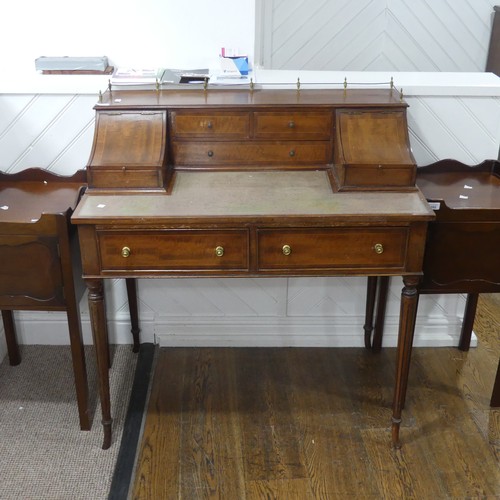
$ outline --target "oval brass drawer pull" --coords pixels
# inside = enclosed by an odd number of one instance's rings
[[[222,257],[224,254],[224,248],[221,246],[217,246],[215,249],[215,253],[217,257]]]
[[[126,246],[122,248],[121,253],[122,257],[126,258],[130,256],[131,251],[129,247]]]
[[[382,254],[384,250],[384,248],[382,244],[380,243],[378,243],[374,245],[374,249],[375,253],[380,254]]]
[[[291,247],[288,245],[284,245],[282,248],[283,255],[287,256],[291,254]]]

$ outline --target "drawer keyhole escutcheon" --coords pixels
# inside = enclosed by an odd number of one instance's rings
[[[130,256],[131,251],[129,247],[126,246],[122,248],[121,253],[122,257],[126,258]]]
[[[284,245],[282,248],[283,255],[288,256],[291,254],[291,247],[288,245]]]
[[[382,244],[380,243],[378,243],[374,245],[374,249],[375,253],[380,254],[382,254],[384,250],[384,248]]]
[[[215,253],[217,257],[222,257],[224,254],[224,248],[221,246],[217,246],[215,249]]]

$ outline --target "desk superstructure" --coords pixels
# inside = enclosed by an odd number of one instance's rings
[[[206,90],[132,91],[108,92],[96,106],[96,130],[88,171],[89,188],[71,219],[79,228],[84,276],[89,290],[89,306],[98,359],[105,448],[111,443],[107,339],[102,278],[233,276],[318,276],[331,275],[402,276],[405,285],[402,294],[396,385],[393,406],[393,443],[398,446],[403,396],[406,390],[417,299],[417,285],[420,280],[427,225],[434,215],[415,184],[416,166],[409,147],[405,104],[395,90]]]

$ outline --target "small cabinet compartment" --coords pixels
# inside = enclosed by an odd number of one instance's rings
[[[334,172],[338,190],[363,190],[399,189],[404,188],[415,189],[416,165],[410,149],[405,109],[370,110],[366,109],[341,109],[336,111],[336,145],[334,159]]]
[[[258,265],[260,270],[314,270],[326,270],[340,268],[344,269],[353,268],[403,268],[405,263],[408,235],[408,229],[404,227],[380,228],[353,227],[349,228],[298,229],[288,230],[263,229],[258,231]]]
[[[26,307],[30,305],[42,306],[43,304],[51,306],[64,304],[62,276],[57,237],[28,234],[11,235],[0,235],[0,298],[2,303],[11,306]]]
[[[98,110],[96,128],[92,153],[88,168],[88,185],[90,190],[95,188],[104,189],[163,189],[167,184],[168,180],[166,147],[167,137],[166,110],[136,111],[108,111]]]
[[[191,230],[174,229],[170,230],[131,231],[98,231],[98,237],[102,271],[133,270],[138,272],[151,271],[162,271],[166,273],[173,273],[187,271],[248,270],[248,232],[244,230]]]

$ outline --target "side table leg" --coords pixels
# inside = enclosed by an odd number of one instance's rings
[[[468,293],[467,298],[460,338],[458,348],[463,351],[467,351],[469,350],[474,321],[476,312],[479,295],[478,293]]]
[[[379,281],[377,303],[377,308],[375,324],[373,337],[372,348],[375,351],[380,351],[382,346],[383,333],[384,327],[387,301],[390,277],[388,276],[383,276],[379,278]]]
[[[75,297],[73,295],[70,300],[67,297],[67,313],[72,361],[77,399],[80,423],[81,430],[90,430],[91,426],[89,411],[88,383],[84,347],[81,330],[81,323],[78,308]]]
[[[13,316],[13,312],[10,310],[2,310],[2,316],[9,359],[10,365],[14,366],[20,364],[21,360],[20,352],[16,336],[14,323]]]
[[[418,293],[417,286],[420,280],[418,276],[403,277],[404,286],[401,296],[400,318],[397,350],[396,367],[396,376],[395,389],[393,403],[392,430],[392,443],[395,448],[401,448],[399,434],[401,419],[401,415],[407,388],[412,348],[418,301]]]
[[[490,405],[492,407],[500,407],[500,361],[499,363],[495,380],[491,398]]]
[[[375,302],[377,291],[378,276],[369,276],[367,279],[367,285],[366,308],[365,313],[364,336],[364,340],[365,348],[370,349],[372,345],[373,319],[374,314]]]
[[[112,423],[110,403],[109,372],[109,354],[107,328],[105,311],[103,281],[102,279],[85,279],[88,290],[88,297],[89,309],[92,332],[96,355],[99,385],[100,398],[102,415],[102,423],[104,432],[103,449],[107,449],[111,446]]]
[[[136,278],[126,278],[126,284],[128,300],[131,323],[131,331],[133,338],[133,352],[135,353],[139,352],[140,344],[140,332],[138,316],[138,306],[137,297]]]

